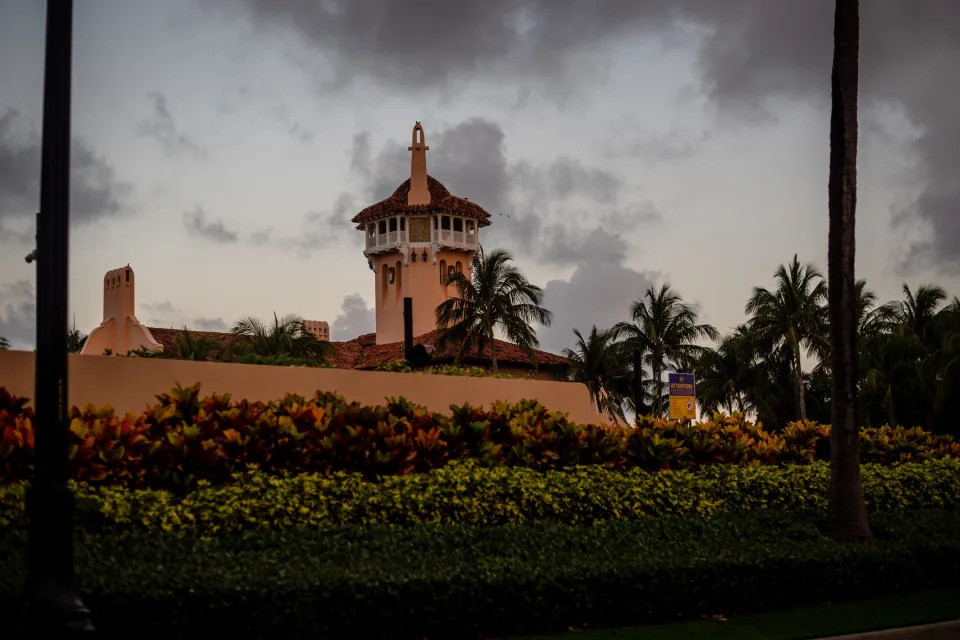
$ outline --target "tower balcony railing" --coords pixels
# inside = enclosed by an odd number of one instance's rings
[[[468,249],[472,250],[478,248],[478,236],[475,232],[457,231],[446,229],[431,229],[430,244],[439,244],[447,247]],[[372,234],[368,233],[365,237],[365,246],[368,253],[374,253],[394,250],[401,245],[411,242],[409,238],[408,231],[404,229]]]

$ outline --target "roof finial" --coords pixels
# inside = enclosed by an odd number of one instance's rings
[[[425,152],[430,149],[425,143],[425,134],[420,122],[416,121],[412,134],[412,142],[408,150],[412,152],[411,161],[411,168],[410,189],[408,193],[407,204],[429,204],[431,199],[427,183],[426,159]]]

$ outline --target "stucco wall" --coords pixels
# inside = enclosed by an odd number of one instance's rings
[[[586,387],[582,384],[550,381],[480,378],[419,374],[234,364],[71,354],[69,358],[69,403],[76,406],[109,404],[119,412],[138,411],[155,402],[155,394],[166,391],[178,383],[186,387],[200,381],[202,394],[230,392],[234,397],[255,400],[272,400],[281,398],[287,392],[310,396],[318,390],[334,391],[363,404],[381,404],[387,396],[401,396],[438,412],[447,412],[450,405],[468,402],[477,406],[488,406],[493,400],[512,401],[535,398],[550,409],[567,413],[572,421],[600,423],[603,417],[592,410]],[[0,351],[0,385],[16,395],[32,397],[34,390],[34,353],[21,351]]]

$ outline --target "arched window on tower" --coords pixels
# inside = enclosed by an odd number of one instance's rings
[[[445,260],[440,260],[439,267],[440,281],[441,285],[447,285],[447,269]]]
[[[386,264],[381,264],[381,300],[386,301],[387,294],[388,290],[388,268]]]
[[[462,262],[458,261],[456,263],[456,272],[460,274],[462,274],[463,273]]]

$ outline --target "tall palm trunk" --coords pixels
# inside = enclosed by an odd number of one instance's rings
[[[662,371],[659,358],[654,357],[652,363],[652,370],[655,386],[654,413],[655,417],[659,418],[663,417],[663,407],[662,398],[663,394]]]
[[[498,372],[497,365],[496,348],[496,344],[493,331],[492,326],[488,325],[488,334],[490,342],[491,358],[491,365],[492,373],[495,374]]]
[[[642,378],[643,374],[643,350],[636,348],[632,350],[633,366],[633,382],[634,404],[636,415],[638,418],[644,405],[643,382]]]
[[[851,540],[871,538],[860,478],[859,459],[859,423],[857,417],[857,330],[855,308],[855,276],[854,272],[855,240],[858,66],[859,44],[859,0],[836,0],[835,11],[833,64],[831,86],[832,100],[830,138],[829,193],[829,307],[831,326],[832,396],[831,477],[827,526],[828,533],[836,539]]]
[[[796,384],[798,401],[801,421],[807,421],[807,416],[805,401],[805,391],[803,377],[802,364],[800,354],[800,346],[795,334],[791,334],[791,343],[794,359],[794,372]]]

